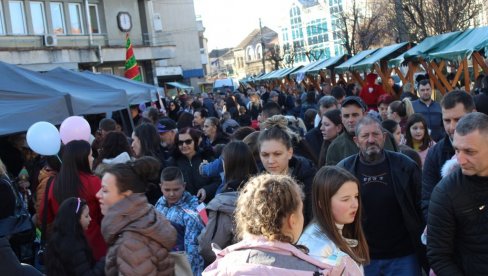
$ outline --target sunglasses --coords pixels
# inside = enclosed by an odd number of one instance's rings
[[[178,141],[178,145],[181,146],[184,144],[189,145],[193,143],[193,140],[191,139],[187,139],[189,140],[182,140]]]

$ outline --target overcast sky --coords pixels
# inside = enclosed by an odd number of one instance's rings
[[[216,49],[236,46],[254,29],[259,27],[259,18],[262,18],[262,26],[267,26],[279,33],[278,27],[285,16],[286,19],[292,0],[194,0],[196,15],[201,17],[205,30],[205,35],[208,40],[208,45],[209,51]]]

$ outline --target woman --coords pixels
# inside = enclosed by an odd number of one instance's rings
[[[89,213],[89,208],[84,199],[72,197],[65,200],[61,205],[54,221],[53,231],[47,244],[46,271],[48,275],[104,275],[104,260],[95,262],[90,248],[83,232],[86,231],[91,220]]]
[[[160,137],[154,125],[146,123],[144,123],[135,128],[134,132],[132,133],[132,137],[133,141],[131,146],[135,157],[140,158],[144,156],[150,156],[155,158],[159,160],[160,166],[160,171],[164,167],[166,162],[163,151],[160,144]],[[157,184],[158,182],[156,177],[154,180],[150,180],[146,195],[150,204],[154,205],[157,201],[162,195],[162,194]]]
[[[180,107],[176,100],[173,100],[169,102],[168,109],[168,117],[175,121],[175,122],[178,121],[178,114],[180,110]]]
[[[303,193],[295,181],[290,176],[264,174],[251,179],[243,188],[238,198],[235,214],[238,237],[242,239],[239,243],[232,245],[217,253],[217,260],[206,268],[203,275],[315,275],[327,275],[332,271],[332,267],[311,258],[294,245],[298,239],[303,229]]]
[[[221,193],[217,194],[213,200],[209,202],[206,208],[209,215],[209,220],[206,227],[202,232],[198,238],[199,244],[199,252],[203,257],[206,264],[212,263],[215,259],[215,255],[211,247],[212,242],[216,244],[222,249],[232,244],[235,236],[234,215],[238,193],[250,176],[255,175],[258,171],[253,154],[248,146],[243,141],[233,141],[226,145],[223,150],[222,155],[225,178],[226,182]]]
[[[401,134],[401,129],[399,123],[393,120],[389,119],[382,121],[381,124],[384,129],[388,131],[392,134],[397,145],[401,145],[402,140],[404,139],[402,133]]]
[[[361,205],[359,191],[359,181],[350,173],[344,169],[333,166],[325,166],[320,169],[315,176],[312,188],[312,202],[314,218],[311,224],[306,227],[298,243],[305,246],[310,249],[309,254],[316,259],[329,264],[334,265],[345,256],[350,256],[357,264],[350,266],[355,269],[347,272],[353,275],[358,275],[363,274],[361,266],[369,263],[369,256],[367,243],[361,225]]]
[[[401,132],[404,136],[406,132],[406,123],[409,116],[415,113],[411,102],[409,98],[404,98],[403,100],[399,101],[395,101],[391,103],[390,104],[387,111],[387,115],[388,119],[391,119],[399,123],[401,130]]]
[[[105,275],[174,275],[174,261],[168,253],[175,244],[176,238],[176,231],[166,219],[149,204],[145,195],[148,180],[157,177],[159,170],[159,163],[157,159],[149,156],[125,163],[115,164],[107,168],[102,179],[102,185],[97,195],[100,205],[101,211],[104,216],[102,223],[102,233],[109,247],[106,258]]]
[[[305,220],[308,224],[311,218],[311,198],[310,191],[315,173],[316,169],[311,161],[303,157],[294,155],[294,150],[292,142],[292,135],[296,135],[287,127],[288,121],[282,116],[273,116],[265,121],[266,128],[260,131],[258,143],[260,158],[265,170],[270,174],[277,175],[290,175],[303,185],[305,196]]]
[[[427,123],[424,117],[420,114],[415,113],[409,117],[406,126],[407,129],[405,137],[405,144],[413,149],[418,152],[421,159],[422,169],[428,150],[436,144],[431,138],[428,130]]]
[[[221,181],[219,176],[211,177],[207,177],[199,175],[199,167],[203,160],[213,161],[211,156],[206,156],[198,150],[199,142],[201,138],[201,133],[194,129],[190,128],[184,128],[179,130],[175,143],[177,146],[173,159],[167,163],[179,167],[182,171],[186,185],[186,189],[189,193],[198,197],[200,202],[204,201],[207,203],[213,198]]]
[[[92,169],[93,159],[90,144],[82,140],[74,140],[65,145],[63,154],[62,163],[60,171],[52,181],[48,195],[48,206],[44,206],[44,202],[41,203],[41,222],[44,208],[48,207],[47,214],[47,221],[48,225],[53,222],[54,218],[58,211],[60,205],[65,199],[73,197],[79,197],[85,200],[89,208],[89,213],[92,220],[85,233],[88,243],[92,249],[94,258],[98,261],[106,254],[107,246],[101,234],[100,227],[102,216],[96,195],[101,186],[100,178],[92,174]],[[50,231],[48,227],[48,237]]]
[[[323,114],[321,124],[320,130],[321,130],[324,141],[322,144],[320,152],[319,159],[318,167],[324,166],[326,162],[326,157],[328,148],[334,139],[339,135],[340,135],[343,129],[342,123],[341,112],[338,108],[333,110],[330,110]]]
[[[126,136],[121,132],[109,132],[103,140],[98,156],[95,160],[93,165],[95,174],[100,177],[102,176],[104,168],[111,164],[120,163],[124,163],[130,160],[131,158],[132,151]]]
[[[208,117],[204,122],[203,128],[203,132],[206,138],[206,139],[205,143],[210,145],[214,147],[219,144],[227,144],[229,141],[228,135],[224,133],[220,125],[220,121],[217,118],[213,117]]]

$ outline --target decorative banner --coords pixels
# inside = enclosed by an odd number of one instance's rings
[[[135,80],[142,81],[142,79],[139,71],[139,67],[138,65],[134,54],[132,45],[129,37],[129,33],[126,33],[126,52],[125,73],[125,77],[129,79]]]
[[[55,155],[59,152],[61,144],[60,134],[55,126],[48,122],[41,121],[34,124],[28,129],[26,137],[27,143],[32,150],[38,154],[48,156]]]
[[[74,140],[84,140],[88,142],[90,141],[91,129],[89,124],[83,117],[77,116],[72,116],[65,119],[62,123],[60,127],[60,131],[59,131],[62,142],[66,144]]]

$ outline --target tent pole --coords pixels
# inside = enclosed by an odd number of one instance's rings
[[[132,132],[133,130],[134,132],[135,127],[134,122],[132,117],[131,112],[129,107],[127,107],[128,117],[129,117],[130,125],[132,129],[131,134]]]

